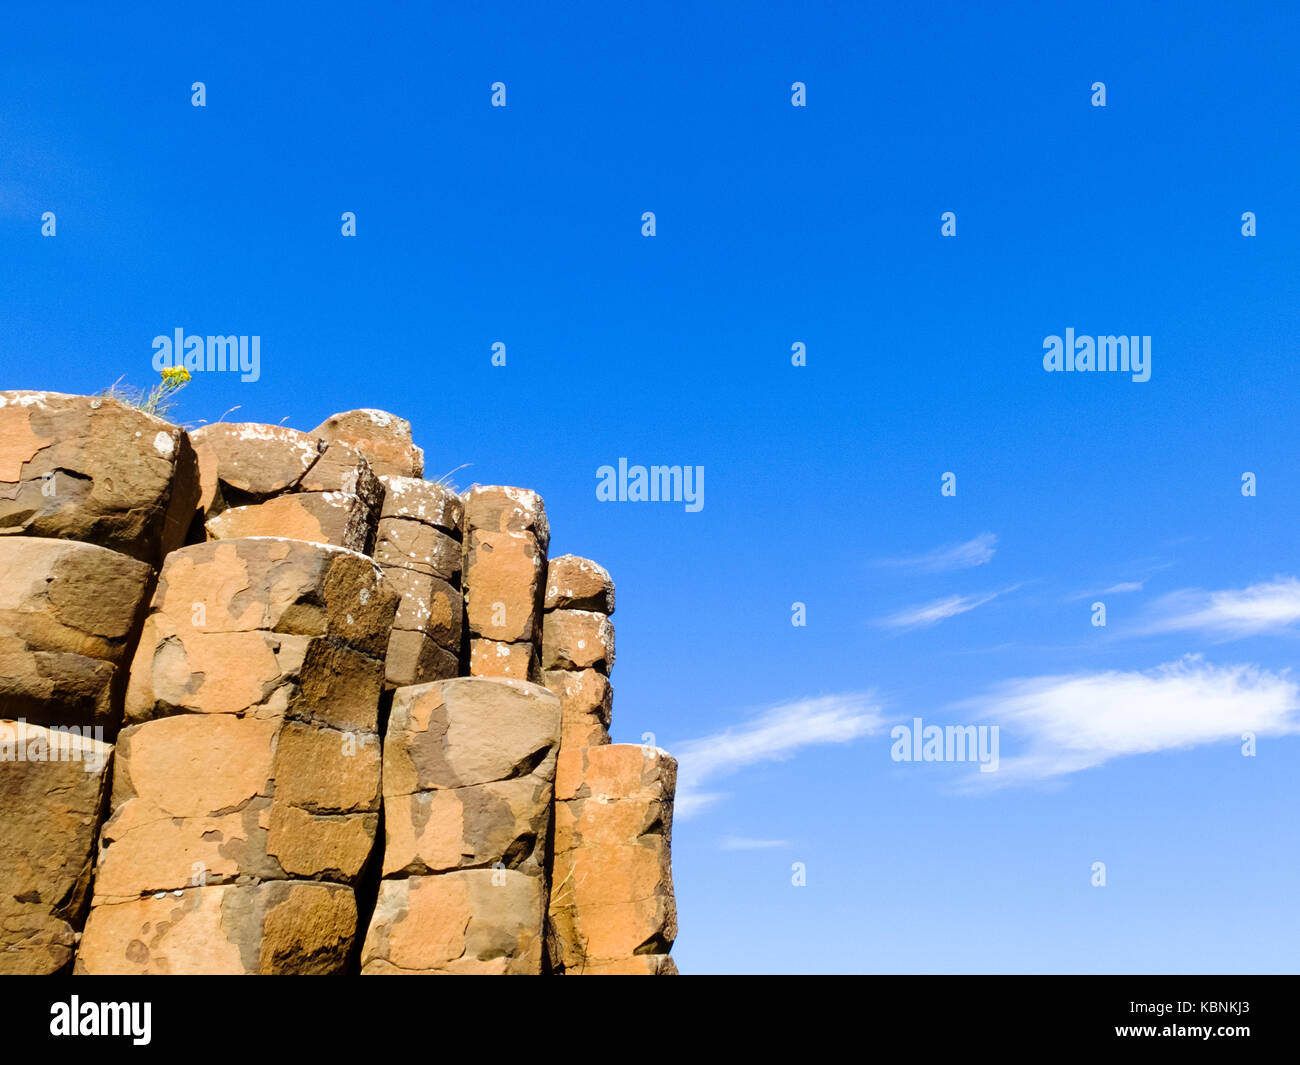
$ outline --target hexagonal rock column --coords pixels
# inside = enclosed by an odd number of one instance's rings
[[[383,476],[385,491],[374,555],[400,600],[388,649],[386,686],[394,688],[458,676],[464,605],[461,587],[463,505],[458,495],[447,486],[411,477]]]
[[[609,744],[613,692],[608,676],[614,662],[614,630],[609,618],[615,607],[615,588],[608,572],[597,563],[571,554],[549,560],[544,599],[542,668],[545,685],[560,697],[562,708],[561,746],[557,765],[557,790],[570,791],[577,786],[582,764],[579,753],[585,747]]]
[[[184,429],[109,398],[38,392],[0,391],[0,536],[30,536],[82,541],[111,549],[156,566],[167,552],[183,544],[199,495],[198,464]]]
[[[193,437],[202,475],[204,528],[208,539],[232,539],[257,536],[275,536],[333,545],[365,553],[371,551],[384,490],[364,456],[343,442],[329,443],[289,428],[251,423],[218,423],[195,430]]]
[[[54,973],[66,970],[72,962],[75,933],[81,926],[88,898],[96,836],[105,801],[113,746],[82,735],[77,728],[51,729],[18,721],[0,721],[0,855],[0,975]]]
[[[127,700],[127,727],[119,737],[111,816],[104,827],[94,895],[76,966],[83,972],[332,972],[343,965],[356,932],[355,885],[374,847],[380,809],[380,751],[377,722],[388,632],[397,602],[372,559],[347,550],[290,540],[257,538],[213,541],[174,552],[163,568],[135,660]]]
[[[113,738],[121,721],[126,655],[131,651],[154,572],[150,565],[109,549],[75,541],[29,537],[0,538],[0,716],[49,725],[97,726],[105,730],[102,738]]]
[[[623,973],[670,974],[677,971],[667,956],[677,932],[670,859],[672,809],[677,762],[663,750],[624,743],[584,748],[581,782],[571,790],[557,790],[552,885],[549,907],[554,967],[567,974]]]
[[[397,689],[384,746],[385,841],[383,879],[362,955],[362,974],[443,973],[538,974],[542,969],[546,903],[545,850],[549,827],[560,716],[559,699],[539,685],[507,679],[461,678]]]
[[[473,486],[465,495],[463,579],[470,649],[469,674],[476,676],[504,677],[541,682],[541,619],[549,530],[544,504],[540,496],[531,490],[500,486]]]

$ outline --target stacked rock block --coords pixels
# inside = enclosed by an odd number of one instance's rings
[[[555,970],[572,975],[632,974],[669,975],[677,971],[668,953],[678,933],[670,858],[672,810],[676,776],[676,760],[658,748],[626,744],[610,744],[583,749],[581,775],[574,786],[556,790],[552,896],[550,901],[551,945]]]
[[[562,709],[561,744],[558,761],[549,945],[554,970],[567,974],[670,974],[676,971],[668,953],[677,933],[671,874],[670,845],[676,762],[658,748],[609,744],[613,692],[608,678],[616,656],[611,618],[616,594],[608,571],[591,560],[567,554],[550,561],[546,578],[543,653],[546,686],[560,697]]]
[[[400,600],[387,655],[387,685],[393,688],[458,676],[464,611],[461,583],[463,502],[453,489],[414,477],[383,476],[385,491],[374,555]]]
[[[197,429],[192,435],[202,471],[204,530],[208,539],[231,539],[256,536],[275,536],[334,545],[365,553],[371,551],[384,490],[366,458],[347,443],[326,441],[289,428],[251,423],[218,423]]]
[[[560,720],[559,699],[541,686],[511,679],[462,678],[397,689],[384,745],[385,840],[381,888],[362,954],[362,974],[538,974],[542,971],[547,903],[546,858]]]
[[[67,969],[85,913],[97,833],[101,824],[130,655],[160,560],[182,542],[199,494],[197,464],[184,430],[114,400],[40,392],[0,391],[0,827],[0,973],[50,973]]]
[[[545,685],[560,698],[562,707],[561,743],[557,769],[557,788],[569,791],[575,787],[582,768],[581,751],[587,747],[609,744],[613,693],[609,678],[614,659],[614,632],[609,617],[615,609],[615,587],[608,572],[595,562],[570,554],[550,560],[545,584],[544,605],[543,673]]]
[[[97,832],[103,816],[113,746],[80,734],[9,720],[0,720],[0,893],[0,974],[42,975],[67,971],[72,961],[76,934],[85,918]]]
[[[76,962],[79,973],[265,973],[342,971],[357,933],[355,886],[374,848],[380,813],[380,744],[377,732],[385,653],[396,601],[372,559],[347,549],[287,539],[251,538],[212,541],[174,551],[165,562],[133,665],[112,790],[112,813],[103,829],[92,907]]]
[[[474,676],[501,677],[540,682],[544,584],[550,531],[543,501],[537,493],[521,488],[475,485],[466,493],[464,507],[464,553],[463,576],[470,674]]]

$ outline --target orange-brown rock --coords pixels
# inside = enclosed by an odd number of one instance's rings
[[[51,724],[96,724],[114,732],[120,718],[123,676],[118,672],[138,626],[154,571],[149,565],[115,551],[81,542],[29,537],[0,538],[0,714]]]
[[[541,593],[546,557],[531,533],[505,531],[497,532],[471,528],[467,534],[463,580],[466,596],[466,616],[471,634],[500,642],[539,642],[542,633],[541,616]]]
[[[570,554],[550,559],[548,563],[544,604],[544,610],[565,609],[587,610],[612,615],[615,608],[615,587],[608,571],[594,561]]]
[[[274,497],[264,502],[227,509],[207,519],[205,526],[209,540],[235,539],[249,537],[277,537],[331,545],[362,553],[370,552],[375,537],[377,509],[373,501],[350,492],[333,491],[329,492],[297,492]]]
[[[378,826],[380,767],[379,743],[373,733],[336,731],[296,721],[186,714],[155,720],[124,730],[119,741],[111,816],[105,826],[95,886],[95,906],[108,905],[145,894],[250,878],[269,880],[290,877],[354,882],[370,854]]]
[[[667,954],[677,934],[676,910],[672,886],[670,854],[672,808],[677,762],[660,749],[613,743],[584,749],[582,774],[575,787],[557,793],[554,847],[553,886],[549,907],[556,967],[567,972],[643,954]]]
[[[53,730],[19,721],[0,721],[0,870],[0,975],[53,973],[66,969],[71,961],[75,931],[80,928],[88,900],[95,843],[104,809],[113,747],[77,730]]]
[[[470,656],[469,671],[472,676],[488,678],[504,678],[539,682],[542,678],[538,648],[533,643],[505,643],[473,637],[470,642]]]
[[[447,485],[414,477],[387,475],[380,478],[386,490],[380,519],[404,519],[431,526],[460,538],[464,516],[464,503],[458,494]]]
[[[543,941],[540,917],[546,905],[543,879],[507,869],[477,869],[383,881],[361,958],[363,975],[438,974],[491,975],[535,975],[541,973]]]
[[[466,529],[475,528],[488,532],[527,532],[536,537],[542,556],[547,552],[550,536],[549,525],[543,500],[539,494],[529,489],[504,486],[488,486],[474,485],[464,495],[464,521]]]
[[[614,625],[605,614],[582,610],[557,609],[545,613],[542,652],[542,667],[546,670],[583,670],[591,668],[607,674],[613,667],[615,655]]]
[[[420,572],[399,567],[390,567],[385,570],[385,577],[390,587],[400,596],[393,624],[395,630],[421,632],[430,636],[441,646],[453,652],[460,647],[463,621],[463,601],[458,589],[446,581]]]
[[[379,523],[374,553],[375,560],[382,566],[407,568],[441,579],[459,587],[462,563],[462,545],[458,538],[428,524],[405,518],[383,518]]]
[[[367,935],[362,961],[364,973],[540,973],[545,915],[545,849],[550,820],[560,708],[557,696],[536,684],[479,678],[459,678],[397,690],[384,746],[385,853],[379,901]]]
[[[357,910],[353,889],[340,885],[301,881],[281,881],[256,884],[212,884],[97,906],[91,911],[77,955],[76,971],[81,974],[200,974],[223,975],[329,974],[343,972],[355,937]]]
[[[395,695],[384,747],[385,849],[383,875],[420,874],[499,863],[540,876],[544,869],[544,849],[549,823],[560,721],[559,698],[542,687],[524,682],[470,677],[399,689]]]
[[[174,633],[186,628],[209,633],[265,631],[283,634],[326,637],[376,658],[383,658],[397,598],[387,586],[379,569],[369,557],[344,549],[276,537],[212,541],[187,547],[171,554],[162,570],[149,613]]]
[[[335,414],[315,428],[311,435],[329,443],[340,441],[349,445],[365,456],[376,474],[419,478],[423,475],[424,459],[422,450],[413,444],[410,423],[404,419],[383,411],[368,409],[360,409]]]
[[[199,427],[190,434],[200,461],[205,497],[224,500],[223,505],[236,506],[263,500],[282,493],[296,490],[307,471],[312,468],[320,456],[321,444],[314,436],[283,426],[254,423],[216,423]]]
[[[392,688],[420,684],[435,680],[457,677],[459,671],[459,660],[456,654],[442,647],[430,636],[423,632],[394,629],[391,635],[385,665],[385,687]]]
[[[562,711],[560,748],[557,760],[556,777],[557,794],[571,795],[578,785],[584,768],[583,749],[589,746],[598,746],[610,743],[609,728],[612,710],[612,687],[607,677],[592,668],[579,671],[550,670],[543,673],[543,682],[546,687],[560,697]]]
[[[157,566],[163,555],[183,542],[199,497],[199,467],[185,430],[113,399],[40,392],[0,392],[0,536],[45,537],[94,543]]]

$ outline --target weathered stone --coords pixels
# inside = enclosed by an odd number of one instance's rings
[[[594,669],[589,668],[578,671],[552,670],[544,672],[544,685],[560,698],[562,710],[562,742],[584,747],[609,743],[608,729],[611,722],[613,690],[608,677]]]
[[[562,609],[581,609],[612,615],[615,608],[615,586],[607,570],[593,561],[572,554],[550,559],[548,563],[544,604],[545,610]]]
[[[430,636],[441,646],[453,652],[460,647],[463,623],[463,602],[459,590],[446,581],[420,572],[399,567],[391,567],[385,570],[385,577],[391,588],[400,596],[393,624],[395,630],[422,632]]]
[[[277,718],[287,715],[340,729],[376,729],[384,663],[329,638],[288,635],[263,631],[209,633],[186,627],[176,629],[165,614],[152,614],[145,623],[125,699],[125,718],[128,724],[184,712],[239,714]]]
[[[549,545],[550,531],[544,503],[540,495],[532,490],[505,486],[486,486],[474,485],[464,495],[466,529],[476,528],[488,532],[528,532],[535,536],[543,556]]]
[[[261,879],[303,878],[354,881],[370,856],[378,826],[380,771],[379,742],[374,733],[337,731],[293,720],[282,721],[218,714],[186,714],[152,721],[125,730],[119,744],[119,768],[114,780],[113,813],[103,831],[104,847],[97,870],[95,905],[109,904],[144,894],[255,877]]]
[[[24,640],[9,636],[0,636],[0,711],[11,717],[52,724],[100,725],[110,730],[116,729],[118,714],[115,704],[115,693],[119,688],[117,667],[110,662],[66,652],[33,651]]]
[[[52,975],[66,972],[72,963],[77,934],[69,922],[53,916],[44,905],[19,903],[5,897],[0,897],[0,976],[29,975]]]
[[[458,539],[430,525],[404,518],[383,518],[379,523],[374,555],[376,562],[385,567],[395,566],[411,569],[449,582],[456,586],[460,584],[462,561],[462,545]]]
[[[531,533],[470,529],[467,539],[463,580],[465,591],[467,620],[472,634],[501,642],[538,641],[541,635],[541,594],[545,563],[544,553]]]
[[[254,423],[215,423],[195,429],[191,434],[202,468],[204,499],[220,495],[227,505],[237,506],[260,501],[298,488],[300,481],[320,457],[321,443],[312,436],[284,426]]]
[[[274,721],[219,715],[179,715],[128,728],[120,735],[113,786],[113,813],[105,825],[95,884],[95,905],[208,883],[229,882],[242,875],[282,877],[283,873],[266,859],[265,839],[273,786],[272,768],[279,725]]]
[[[346,886],[300,881],[284,881],[255,884],[214,884],[93,907],[77,955],[76,972],[91,975],[130,974],[201,974],[224,975],[329,974],[343,972],[356,934],[357,913],[354,892]]]
[[[543,879],[510,870],[482,869],[383,881],[361,958],[363,975],[430,974],[540,974],[542,958],[542,926],[545,903]]]
[[[543,875],[552,790],[550,777],[531,774],[521,778],[443,790],[422,791],[405,795],[385,794],[384,876],[439,873],[456,869],[500,865],[536,876]]]
[[[29,537],[0,538],[0,714],[46,724],[102,726],[112,735],[119,723],[124,682],[123,659],[137,630],[154,572],[149,565],[112,550],[81,542]]]
[[[113,399],[42,392],[0,391],[0,534],[92,542],[157,566],[163,555],[183,543],[199,497],[199,467],[185,430]]]
[[[583,750],[584,770],[574,798],[558,792],[555,812],[553,885],[549,907],[556,966],[567,971],[641,954],[667,954],[678,931],[672,885],[670,854],[672,802],[676,776],[676,761],[659,749],[613,743]]]
[[[560,716],[559,698],[541,686],[519,681],[466,677],[399,689],[394,698],[384,746],[384,794],[398,796],[424,790],[456,788],[538,774],[548,779],[553,769],[553,750],[559,736]]]
[[[485,639],[473,638],[470,644],[470,674],[475,677],[492,678],[504,678],[525,681],[539,682],[542,676],[539,653],[535,643],[504,643]]]
[[[66,967],[71,958],[74,928],[80,926],[88,899],[96,838],[105,805],[113,746],[77,732],[53,730],[19,721],[0,721],[0,872],[0,975],[56,972]]]
[[[385,475],[380,478],[386,490],[381,519],[397,518],[410,520],[435,527],[460,539],[464,515],[464,503],[458,494],[447,485],[414,477]]]
[[[252,538],[212,541],[175,551],[164,565],[151,608],[151,616],[163,615],[172,633],[188,627],[203,632],[247,632],[259,629],[289,635],[326,636],[377,659],[384,656],[397,598],[384,582],[382,572],[369,557],[341,548],[277,538]]]
[[[72,653],[111,662],[120,662],[142,611],[142,601],[154,572],[150,566],[115,551],[76,541],[14,537],[0,540],[0,635],[19,638],[33,650]]]
[[[457,677],[459,670],[459,661],[456,654],[442,647],[430,636],[421,632],[394,629],[391,634],[385,666],[385,687],[392,688],[422,684],[432,681]]]
[[[582,610],[558,609],[546,612],[543,631],[542,662],[543,669],[582,670],[591,668],[607,674],[612,669],[615,657],[614,625],[605,614]]]
[[[560,749],[557,759],[556,778],[556,795],[571,795],[580,784],[585,762],[581,752],[585,747],[604,745],[610,743],[609,728],[612,709],[612,687],[607,677],[592,668],[580,671],[553,670],[543,673],[544,685],[560,697],[562,712]]]
[[[384,486],[364,456],[354,447],[340,440],[329,443],[321,442],[321,452],[314,464],[306,471],[297,486],[299,492],[345,492],[361,496],[375,509],[377,519],[385,493]]]
[[[350,492],[299,492],[274,497],[264,502],[228,509],[207,519],[206,529],[209,540],[235,539],[249,537],[277,537],[330,545],[368,554],[374,542],[377,510],[370,501]]]
[[[422,450],[413,445],[409,421],[383,411],[362,409],[334,414],[312,431],[312,435],[329,443],[340,441],[353,447],[367,458],[376,474],[419,478],[423,474],[424,458]]]
[[[559,698],[539,686],[520,682],[462,678],[398,690],[395,696],[384,749],[384,787],[386,838],[383,875],[428,873],[497,863],[538,876],[544,874],[544,849],[549,823],[560,718]]]

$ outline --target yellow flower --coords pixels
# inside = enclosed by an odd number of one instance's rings
[[[165,384],[175,386],[179,386],[188,383],[191,379],[191,375],[189,371],[182,367],[175,367],[161,370],[161,375]]]

